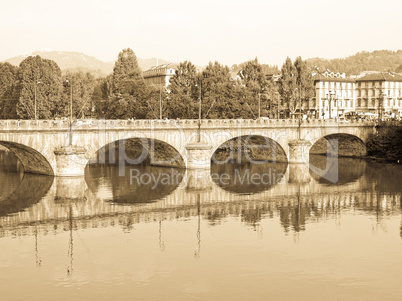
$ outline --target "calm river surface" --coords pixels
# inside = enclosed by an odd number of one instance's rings
[[[209,172],[193,172],[177,169],[132,166],[119,171],[115,166],[90,165],[83,178],[57,178],[24,174],[17,159],[2,150],[0,159],[0,300],[260,300],[402,300],[402,229],[401,225],[402,171],[401,165],[370,163],[355,159],[341,159],[330,169],[320,172],[325,166],[326,157],[314,157],[310,159],[319,169],[314,172],[300,165],[266,164],[239,167],[232,165],[213,166]]]

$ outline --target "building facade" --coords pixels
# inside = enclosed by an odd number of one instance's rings
[[[374,74],[370,74],[356,79],[356,112],[360,112],[372,116],[380,118],[393,118],[402,116],[402,76],[388,73],[376,73]]]
[[[338,118],[352,112],[368,118],[400,118],[402,115],[402,76],[388,73],[374,73],[355,78],[348,78],[343,74],[328,72],[313,75],[315,90],[315,97],[310,102],[310,111],[314,106],[315,117],[325,119]]]
[[[152,67],[149,69],[143,72],[143,76],[146,83],[149,84],[156,85],[164,87],[168,87],[170,79],[175,73],[175,69],[171,63],[166,64]]]
[[[350,78],[346,78],[345,74],[329,72],[324,72],[326,73],[313,75],[315,90],[315,97],[311,102],[311,104],[314,108],[316,118],[325,119],[338,118],[349,112],[355,111],[355,104],[356,106],[355,97],[356,92],[355,89],[355,80]]]

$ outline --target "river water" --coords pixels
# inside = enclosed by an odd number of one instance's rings
[[[0,157],[0,300],[309,300],[402,300],[402,226],[401,222],[402,170],[400,165],[381,164],[346,158],[340,159],[325,170],[327,157],[311,157],[314,172],[304,166],[283,164],[259,164],[240,166],[229,164],[214,166],[207,173],[145,166],[129,166],[122,170],[115,166],[93,165],[87,167],[84,178],[57,178],[24,174],[19,162],[12,154],[1,151]]]

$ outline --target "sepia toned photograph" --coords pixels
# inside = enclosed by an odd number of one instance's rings
[[[278,301],[402,301],[402,35],[401,1],[316,1],[252,1],[224,0],[195,2],[183,1],[74,0],[0,1],[0,301],[137,300]]]

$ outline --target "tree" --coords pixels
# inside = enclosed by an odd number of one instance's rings
[[[309,66],[300,56],[295,59],[294,66],[297,72],[297,84],[298,88],[297,93],[303,109],[303,103],[308,102],[311,97],[314,97],[314,82],[312,76],[312,70],[310,70]],[[300,102],[299,104],[299,110],[300,108]]]
[[[0,118],[5,119],[12,119],[17,118],[16,108],[17,98],[15,95],[15,90],[17,79],[18,68],[6,62],[7,63],[0,63]]]
[[[43,59],[39,56],[30,56],[23,60],[20,64],[18,71],[18,83],[16,89],[18,100],[16,107],[16,111],[19,118],[27,119],[35,117],[35,109],[38,118],[48,119],[54,116],[58,100],[59,102],[61,90],[61,70],[55,62],[47,59]],[[35,106],[35,93],[36,95],[36,109]]]
[[[73,117],[78,118],[82,118],[86,116],[91,116],[95,110],[95,106],[92,100],[92,96],[95,88],[96,80],[89,72],[85,73],[81,72],[67,72],[63,78],[63,92],[62,99],[56,107],[57,111],[57,115],[62,116],[69,116],[70,108],[69,110],[71,97],[72,96]]]
[[[111,74],[104,78],[98,78],[95,80],[95,84],[94,89],[92,95],[92,101],[94,105],[95,109],[94,113],[96,117],[105,117],[107,113],[108,107],[108,102],[109,100],[112,96],[112,74]]]
[[[312,72],[310,69],[308,64],[299,57],[292,63],[291,59],[288,57],[282,67],[281,72],[281,78],[279,82],[279,92],[281,95],[285,105],[294,117],[297,109],[301,110],[303,106],[302,103],[309,100],[310,98],[314,96],[314,85],[312,77]]]
[[[281,69],[281,78],[279,81],[279,92],[283,100],[284,104],[293,115],[293,117],[297,107],[297,103],[296,96],[297,96],[296,89],[298,85],[297,80],[297,71],[290,58],[288,56]]]
[[[122,50],[119,54],[113,70],[113,94],[123,94],[133,95],[133,91],[140,85],[144,85],[144,79],[143,81],[142,71],[138,65],[137,58],[133,50],[129,48]]]
[[[256,57],[255,59],[246,63],[243,68],[239,71],[239,75],[246,89],[245,93],[246,97],[247,105],[251,104],[250,105],[253,109],[255,115],[262,110],[263,114],[268,114],[268,110],[274,109],[273,108],[272,96],[275,89],[275,85],[272,78],[268,79],[267,77],[268,75],[265,71],[263,65],[259,64],[258,60]]]
[[[138,65],[137,59],[135,54],[132,50],[128,48],[119,53],[117,62],[115,64],[112,79],[112,96],[108,99],[105,117],[108,118],[145,118],[142,109],[147,100],[145,98],[147,91],[140,67]]]
[[[231,79],[231,75],[228,66],[224,66],[216,62],[213,65],[211,61],[202,73],[201,77],[202,105],[202,118],[234,118],[233,109],[235,105],[234,101],[234,88],[235,82]]]
[[[180,63],[176,70],[174,75],[171,78],[169,88],[170,92],[167,99],[167,114],[169,118],[197,118],[198,114],[197,106],[197,102],[199,98],[199,91],[196,86],[199,82],[196,68],[190,61],[185,61]]]

